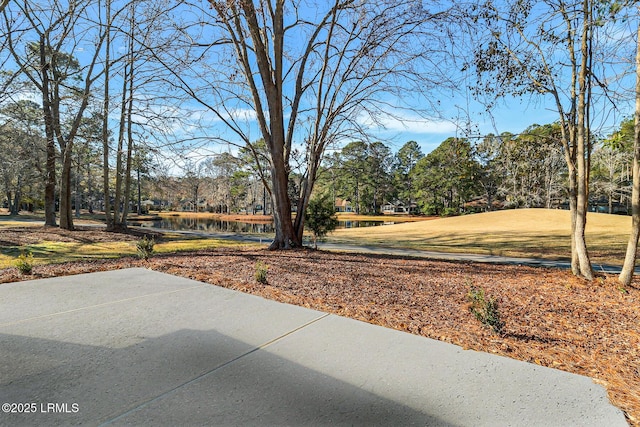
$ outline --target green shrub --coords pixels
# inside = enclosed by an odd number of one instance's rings
[[[337,227],[338,222],[335,211],[334,201],[327,195],[311,200],[305,212],[305,226],[313,232],[313,237],[314,247],[317,248],[317,240],[323,238]]]
[[[446,217],[455,216],[459,214],[459,209],[455,208],[447,207],[448,208],[444,208],[441,216]]]
[[[27,251],[22,251],[15,263],[16,268],[17,267],[21,274],[31,274],[33,267],[33,255],[30,250],[25,250]]]
[[[259,283],[263,284],[267,284],[267,274],[269,266],[264,263],[260,261],[258,261],[255,266],[255,280]]]
[[[494,332],[500,334],[504,326],[499,314],[498,305],[494,298],[485,295],[484,289],[472,286],[467,296],[467,298],[470,303],[470,310],[481,323],[492,328]]]
[[[139,258],[146,260],[150,258],[154,250],[155,240],[145,235],[144,237],[137,241],[137,253]]]

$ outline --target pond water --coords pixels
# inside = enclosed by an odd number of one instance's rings
[[[274,232],[273,223],[262,223],[235,221],[228,221],[211,218],[197,218],[169,217],[161,220],[149,221],[136,221],[135,218],[130,219],[129,224],[133,226],[161,228],[161,229],[177,231],[199,231],[211,233],[222,232],[258,234],[268,234]],[[338,228],[349,228],[379,226],[385,224],[391,224],[394,222],[372,221],[339,221]]]

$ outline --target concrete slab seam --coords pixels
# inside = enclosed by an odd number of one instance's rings
[[[5,323],[0,323],[0,328],[43,319],[77,312],[121,303],[149,297],[167,295],[180,292],[187,291],[208,286],[205,284],[200,284],[196,286],[168,291],[147,294],[103,303],[73,309],[64,311],[47,314]]]
[[[139,404],[123,413],[100,424],[100,427],[108,426],[124,418],[129,415],[171,395],[188,386],[195,383],[236,362],[260,350],[262,350],[275,343],[331,315],[330,313],[326,313],[301,325],[260,345],[253,348],[239,355],[234,358],[223,363],[177,386]]]

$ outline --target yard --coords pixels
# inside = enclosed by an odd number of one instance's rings
[[[336,253],[308,250],[272,252],[261,247],[211,239],[180,240],[176,235],[156,235],[159,253],[145,261],[134,256],[136,242],[141,235],[106,233],[99,228],[87,227],[73,232],[39,226],[24,227],[19,224],[2,225],[0,245],[5,253],[11,249],[14,259],[21,247],[41,247],[45,256],[55,258],[54,251],[66,248],[67,254],[58,259],[64,263],[40,263],[34,266],[32,275],[22,275],[15,266],[0,270],[0,283],[129,267],[144,267],[262,296],[266,298],[332,313],[456,344],[468,349],[488,352],[588,376],[605,386],[613,403],[625,411],[632,425],[640,425],[640,282],[637,278],[629,288],[621,288],[614,277],[600,276],[593,282],[585,282],[562,270],[519,266],[437,261],[387,256]],[[468,296],[472,288],[484,290],[487,298],[495,298],[503,328],[498,334],[478,321],[470,311]],[[267,283],[256,282],[255,275],[259,265],[266,266]],[[105,247],[105,255],[91,256],[90,247]],[[77,250],[88,252],[86,256],[72,254]],[[115,257],[124,247],[126,256]]]

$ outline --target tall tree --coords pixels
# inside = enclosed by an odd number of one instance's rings
[[[44,151],[44,139],[41,131],[42,125],[41,108],[33,101],[22,100],[6,105],[0,109],[0,188],[3,188],[10,214],[14,215],[18,214],[26,187],[38,187],[37,181],[42,179],[42,155]]]
[[[114,222],[111,213],[110,171],[109,167],[110,149],[109,117],[110,109],[111,58],[112,40],[111,32],[112,20],[112,0],[105,0],[105,31],[104,76],[102,99],[102,116],[103,120],[101,137],[102,147],[102,189],[104,205],[105,219],[107,230],[114,230]]]
[[[502,140],[503,139],[492,134],[488,134],[475,146],[475,158],[477,159],[479,168],[478,182],[484,191],[484,195],[487,202],[487,210],[492,211],[504,176],[500,166],[500,159]]]
[[[503,182],[499,189],[499,193],[505,197],[508,205],[512,207],[542,207],[551,208],[554,202],[558,201],[565,195],[563,191],[566,167],[560,147],[560,129],[556,124],[550,125],[535,125],[529,127],[517,135],[503,135],[499,140],[498,154],[493,165],[502,170]]]
[[[234,135],[228,141],[250,147],[253,143],[245,118],[254,118],[269,155],[269,193],[273,203],[276,234],[271,249],[301,246],[305,213],[326,148],[330,145],[361,135],[366,116],[376,120],[387,110],[390,96],[397,100],[410,91],[414,99],[434,85],[434,80],[443,85],[448,79],[442,75],[437,57],[443,53],[435,36],[443,8],[437,4],[431,11],[413,1],[369,1],[337,0],[312,4],[297,0],[248,1],[244,0],[218,1],[210,0],[211,11],[203,10],[199,25],[181,24],[191,51],[166,60],[167,67],[173,71],[177,84],[227,125]],[[295,172],[301,177],[296,206],[297,215],[292,218],[292,200],[288,193],[290,175]],[[184,58],[213,58],[216,65],[206,69],[201,61],[197,69]],[[304,162],[300,170],[294,172],[293,153],[300,149]],[[198,88],[193,77],[196,69],[201,70],[199,78],[202,89]],[[249,109],[250,116],[241,113]]]
[[[383,143],[378,141],[369,144],[368,149],[369,153],[367,161],[367,166],[369,178],[368,182],[371,193],[371,201],[369,205],[371,213],[376,214],[380,213],[381,207],[385,201],[389,201],[389,195],[393,189],[391,172],[393,160],[390,149]]]
[[[627,204],[631,197],[632,165],[634,138],[634,119],[629,119],[622,122],[619,129],[595,148],[592,158],[591,179],[592,188],[591,193],[595,198],[606,199],[608,213],[614,213],[614,203]]]
[[[352,200],[353,205],[357,214],[362,213],[362,194],[365,186],[368,180],[369,174],[367,162],[369,156],[368,149],[368,145],[362,141],[356,141],[348,144],[341,150],[338,159],[339,176],[338,179],[341,196]]]
[[[395,156],[394,173],[394,178],[399,198],[407,205],[414,201],[415,186],[412,180],[411,172],[417,163],[424,155],[418,143],[412,140],[404,144],[398,151]]]
[[[128,11],[128,27],[120,29],[125,33],[127,52],[124,61],[121,96],[119,126],[116,153],[116,173],[114,205],[113,228],[118,231],[127,229],[127,220],[130,198],[131,172],[133,153],[133,125],[134,103],[136,63],[136,43],[135,39],[136,33],[136,2],[131,2]]]
[[[210,198],[216,212],[221,213],[230,213],[231,205],[231,184],[232,178],[238,169],[238,159],[229,153],[223,153],[212,158],[209,158],[204,161],[205,173],[211,180],[211,193]]]
[[[100,174],[99,168],[101,164],[101,150],[103,117],[100,113],[94,111],[83,120],[78,132],[76,146],[76,166],[74,190],[76,195],[76,217],[79,217],[81,205],[86,205],[90,213],[93,213],[93,203],[96,198],[96,190],[94,182]]]
[[[607,81],[595,74],[603,69],[598,65],[605,62],[594,35],[605,21],[594,19],[592,0],[544,0],[535,2],[535,14],[530,1],[510,0],[499,4],[491,2],[482,3],[476,8],[478,22],[486,26],[488,33],[477,34],[485,39],[479,39],[474,60],[479,79],[478,92],[496,99],[508,96],[539,95],[550,100],[557,111],[561,134],[560,142],[567,166],[569,178],[569,201],[571,214],[572,270],[574,274],[589,279],[594,278],[585,238],[588,205],[589,166],[592,143],[590,137],[593,130],[593,116],[590,109],[599,90],[607,89],[602,85],[596,85],[592,83]]]
[[[465,203],[478,193],[478,179],[479,165],[475,159],[472,147],[468,140],[457,138],[448,138],[434,150],[419,161],[413,169],[412,176],[418,190],[416,194],[420,205],[425,213],[439,215],[448,215],[460,213]]]
[[[129,209],[132,205],[134,162],[136,153],[163,143],[165,149],[171,149],[171,155],[180,156],[179,150],[173,150],[173,144],[165,140],[168,134],[179,141],[178,130],[175,126],[177,110],[166,98],[167,86],[162,84],[164,77],[158,71],[159,64],[153,60],[155,55],[173,47],[171,41],[166,43],[157,35],[166,31],[166,12],[172,8],[165,2],[144,2],[140,1],[118,2],[107,0],[104,4],[104,36],[105,40],[104,57],[105,68],[102,107],[105,112],[103,142],[103,188],[107,229],[117,231],[126,229]],[[112,134],[116,147],[110,147]],[[114,104],[113,99],[120,100]]]
[[[40,91],[47,142],[47,179],[45,189],[45,225],[56,226],[55,206],[56,158],[55,146],[57,142],[61,157],[60,190],[60,227],[73,230],[72,202],[71,197],[72,191],[71,178],[74,141],[90,98],[92,86],[103,72],[98,62],[104,37],[99,14],[96,22],[92,0],[76,2],[41,2],[36,5],[29,2],[12,2],[2,11],[6,26],[15,30],[8,33],[7,46],[20,71]],[[93,50],[88,54],[89,60],[86,66],[81,65],[75,55],[74,49],[83,44],[83,36]],[[97,33],[91,30],[97,27]]]
[[[637,48],[635,62],[636,77],[635,96],[634,131],[633,148],[633,167],[632,200],[632,227],[627,246],[623,267],[619,276],[619,281],[625,286],[630,283],[634,273],[636,259],[637,255],[638,241],[640,237],[640,23],[638,23],[636,38],[636,46]]]

